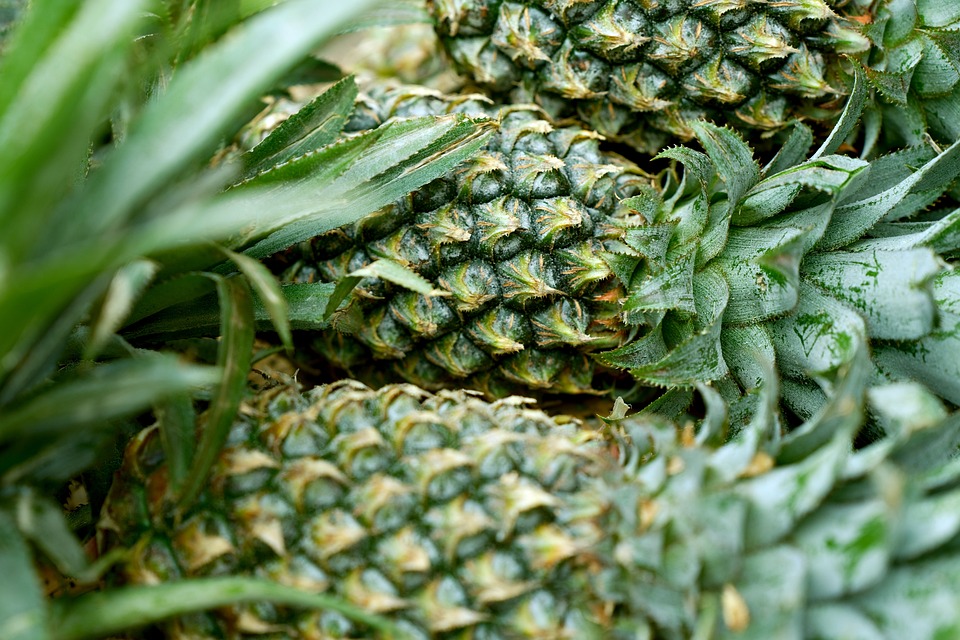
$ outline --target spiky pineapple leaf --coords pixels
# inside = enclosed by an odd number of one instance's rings
[[[704,121],[695,121],[691,125],[698,139],[717,168],[717,174],[726,186],[728,207],[734,208],[746,192],[760,180],[760,171],[750,148],[736,132]]]
[[[434,289],[430,283],[421,276],[398,262],[385,258],[381,258],[344,276],[336,283],[336,287],[330,297],[323,315],[323,320],[328,320],[359,283],[365,278],[377,278],[400,286],[411,291],[427,296],[442,295],[450,295],[446,292]]]
[[[832,129],[828,137],[811,157],[812,160],[835,153],[853,130],[860,118],[866,103],[867,94],[864,73],[860,67],[855,65],[854,70],[854,81],[851,93],[838,122]]]
[[[770,176],[785,170],[802,162],[807,158],[814,139],[812,130],[806,125],[798,121],[792,125],[789,135],[775,155],[761,171],[763,176]]]
[[[397,121],[303,157],[245,183],[244,187],[228,193],[224,206],[231,207],[231,193],[242,199],[248,187],[265,186],[259,198],[265,204],[269,198],[277,220],[266,238],[249,238],[258,241],[243,252],[254,258],[262,258],[336,227],[349,223],[396,200],[416,188],[447,173],[478,150],[484,143],[492,123],[472,121],[462,116],[443,116]],[[286,182],[274,184],[282,176]],[[247,206],[256,207],[255,198]]]
[[[872,338],[886,340],[910,340],[922,338],[934,329],[938,314],[935,304],[928,291],[933,279],[943,268],[943,263],[932,250],[922,248],[902,251],[823,252],[808,256],[804,262],[804,278],[816,284],[835,298],[857,309],[864,318],[868,335]]]
[[[955,606],[955,597],[960,591],[960,555],[948,554],[935,554],[928,558],[895,568],[880,585],[851,599],[851,603],[865,613],[883,633],[885,638],[915,638],[946,639],[960,636],[960,608]]]
[[[720,350],[720,339],[723,311],[728,301],[729,291],[723,276],[714,268],[709,268],[695,275],[692,284],[693,297],[696,303],[695,321],[679,329],[667,340],[673,347],[667,350],[659,328],[644,339],[620,349],[603,353],[600,357],[608,365],[628,369],[636,379],[659,386],[692,386],[697,382],[716,380],[727,374],[727,368]],[[639,350],[641,344],[646,348]]]
[[[960,175],[960,142],[956,142],[909,177],[880,193],[864,199],[844,204],[836,209],[829,225],[818,245],[823,250],[834,249],[856,240],[881,219],[890,220],[889,215],[909,194],[917,192],[945,190],[951,181]],[[915,208],[911,207],[903,210],[903,216],[915,213]]]
[[[334,141],[347,121],[357,94],[357,86],[352,76],[338,82],[286,120],[243,157],[245,176],[249,177],[315,149],[319,149]]]

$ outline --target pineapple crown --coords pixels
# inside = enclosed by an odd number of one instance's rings
[[[625,368],[644,383],[674,387],[692,386],[701,380],[734,380],[741,390],[755,387],[761,378],[753,351],[777,363],[784,378],[784,396],[799,415],[809,417],[824,398],[808,377],[824,382],[864,344],[870,343],[883,362],[875,373],[878,379],[918,378],[951,402],[960,400],[959,390],[935,363],[927,375],[920,364],[906,364],[913,358],[923,363],[930,339],[953,354],[960,354],[960,343],[951,309],[944,305],[955,279],[942,257],[956,253],[960,210],[926,216],[923,222],[905,222],[936,201],[960,172],[960,143],[939,154],[929,147],[914,147],[870,162],[829,153],[844,136],[842,123],[831,139],[808,160],[800,162],[811,140],[801,127],[795,131],[794,141],[761,170],[748,147],[735,132],[705,122],[693,125],[706,154],[682,147],[667,149],[659,154],[684,166],[681,178],[671,168],[662,177],[662,190],[649,189],[621,203],[635,224],[624,231],[622,243],[612,248],[608,260],[628,293],[621,306],[624,322],[644,329],[644,335],[628,345],[598,356],[607,365]],[[847,112],[846,123],[856,118],[855,110]]]
[[[714,389],[700,385],[708,413],[698,428],[680,428],[654,417],[630,418],[621,410],[606,420],[611,430],[626,440],[621,449],[624,465],[601,481],[604,506],[610,510],[605,551],[612,560],[596,579],[611,602],[628,602],[646,617],[621,620],[623,638],[643,631],[667,638],[685,638],[695,630],[706,638],[747,637],[836,637],[837,628],[858,628],[860,637],[896,637],[899,631],[934,638],[935,630],[957,624],[936,612],[924,620],[896,617],[911,605],[930,613],[936,587],[920,587],[924,580],[952,589],[950,545],[960,531],[960,517],[942,531],[917,530],[925,515],[957,501],[956,453],[960,424],[931,393],[913,382],[869,388],[870,363],[862,347],[842,368],[828,401],[800,428],[782,436],[776,409],[777,382],[768,368],[764,385],[745,401],[750,408],[727,406]],[[856,452],[849,445],[863,421],[865,405],[886,424],[887,438]],[[728,440],[728,425],[740,425]]]

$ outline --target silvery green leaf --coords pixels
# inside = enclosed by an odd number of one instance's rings
[[[723,128],[701,120],[691,122],[691,126],[696,136],[717,168],[717,174],[726,186],[728,207],[735,209],[743,195],[760,180],[760,171],[750,148],[737,133],[729,129]]]
[[[896,537],[895,557],[899,560],[909,560],[936,549],[955,537],[960,531],[960,490],[955,489],[951,491],[936,494],[918,501],[908,502],[904,507]]]
[[[807,405],[796,410],[791,404],[793,411],[811,411],[803,424],[785,434],[777,458],[780,463],[802,461],[805,457],[825,448],[830,441],[846,436],[851,439],[863,424],[863,398],[872,372],[867,347],[862,343],[838,369],[830,385],[823,379],[824,391],[805,379],[801,398]],[[786,391],[790,382],[783,379],[784,399],[790,401]]]
[[[770,176],[790,168],[804,161],[808,156],[809,151],[813,143],[813,134],[811,128],[799,121],[795,121],[792,126],[788,137],[774,157],[762,170],[762,176]]]
[[[746,624],[741,628],[730,629],[731,622],[738,619],[738,605],[736,596],[726,598],[723,608],[725,625],[718,637],[724,640],[768,640],[774,638],[785,640],[801,640],[805,637],[803,625],[806,602],[806,585],[807,567],[803,554],[787,546],[777,546],[750,555],[745,559],[743,569],[735,587],[746,606],[747,617]]]
[[[741,326],[725,326],[721,334],[721,342],[725,361],[740,385],[746,390],[759,387],[765,379],[763,362],[774,363],[776,359],[774,347],[768,332],[762,324],[753,324]]]
[[[832,220],[819,244],[820,249],[833,249],[847,244],[861,237],[875,224],[881,220],[889,220],[888,214],[912,192],[933,191],[937,189],[945,189],[960,172],[960,142],[957,142],[905,179],[884,191],[871,197],[842,205],[835,210]],[[899,219],[916,212],[908,209],[897,209]]]
[[[746,532],[747,549],[758,548],[778,540],[795,527],[799,520],[819,507],[821,502],[833,487],[842,464],[848,453],[849,443],[840,437],[826,445],[807,458],[796,463],[778,467],[758,477],[745,479],[736,488],[736,492],[748,499],[751,505]]]
[[[609,366],[626,369],[651,365],[665,357],[668,351],[662,332],[662,324],[658,323],[645,335],[617,349],[601,353],[596,357]]]
[[[878,344],[873,348],[873,358],[880,371],[890,380],[915,380],[927,386],[931,391],[953,403],[960,403],[960,313],[960,278],[955,271],[947,271],[938,277],[934,285],[934,294],[937,306],[940,310],[937,330],[917,340],[902,343]]]
[[[923,386],[914,382],[870,386],[867,392],[871,411],[888,435],[904,440],[914,433],[938,427],[947,417],[947,411],[939,398]]]
[[[698,274],[693,280],[693,292],[697,310],[696,321],[689,330],[683,330],[684,336],[670,342],[675,345],[660,361],[629,368],[636,379],[653,384],[667,386],[689,386],[698,381],[715,380],[724,376],[727,372],[720,348],[720,339],[722,316],[729,294],[725,280],[715,269],[709,269]]]
[[[933,640],[957,637],[960,632],[960,607],[955,606],[957,595],[960,591],[960,555],[954,554],[934,554],[927,558],[894,568],[880,585],[851,599],[850,604],[858,607],[869,617],[886,638],[903,638]]]
[[[866,343],[866,327],[860,316],[833,298],[825,295],[809,284],[801,280],[799,303],[794,313],[769,323],[771,337],[775,345],[781,372],[793,377],[801,378],[811,373],[822,373],[831,371],[851,360],[855,352]]]
[[[811,159],[816,159],[834,153],[848,137],[853,130],[861,115],[867,98],[866,84],[863,72],[859,65],[854,65],[854,81],[850,96],[838,121],[827,138],[816,152],[812,155]]]
[[[844,204],[850,201],[860,201],[879,194],[909,177],[937,155],[933,147],[928,144],[906,147],[871,160],[869,164],[869,180],[862,181],[856,190],[845,192],[839,203]]]
[[[695,298],[693,288],[693,280],[696,252],[691,248],[687,253],[674,256],[666,262],[666,267],[657,270],[651,263],[643,278],[632,282],[630,292],[622,307],[622,312],[629,317],[634,311],[669,310],[673,309],[691,312],[695,311]]]
[[[892,522],[898,514],[891,513],[888,505],[880,499],[851,504],[825,504],[803,521],[790,538],[792,544],[804,554],[809,567],[808,597],[815,601],[838,598],[850,593],[862,591],[880,582],[886,573],[894,543]]]
[[[944,50],[938,45],[934,39],[923,37],[919,39],[922,44],[923,50],[922,56],[914,71],[910,90],[921,96],[941,96],[950,92],[960,80],[960,72]]]
[[[834,640],[888,640],[888,636],[883,635],[871,621],[857,607],[847,604],[825,603],[821,604],[817,603],[808,607],[805,619],[805,625],[807,632],[807,637],[819,639],[830,638]]]
[[[821,408],[827,399],[822,388],[809,379],[785,377],[781,380],[782,394],[782,401],[794,413],[803,420],[808,420]]]
[[[676,224],[652,224],[639,227],[628,228],[625,233],[624,242],[642,256],[649,262],[654,271],[662,269],[666,266],[666,259],[668,247],[676,229]]]
[[[923,17],[924,25],[930,27],[941,27],[952,26],[956,27],[956,23],[960,20],[960,5],[952,3],[944,3],[937,0],[917,0],[917,11],[919,15]]]
[[[730,289],[730,300],[724,312],[724,324],[743,325],[762,321],[785,314],[794,309],[798,301],[799,277],[800,262],[810,229],[755,227],[731,229],[725,252],[715,262],[723,272]]]
[[[936,321],[937,311],[930,290],[931,281],[943,268],[943,263],[931,249],[915,249],[895,252],[879,251],[851,253],[833,251],[808,255],[803,263],[802,274],[803,278],[820,286],[832,296],[860,312],[866,323],[867,334],[872,338],[887,340],[907,340],[920,338],[932,330]]]
[[[733,223],[737,225],[751,225],[780,213],[793,201],[800,189],[804,187],[839,198],[846,193],[858,191],[871,170],[869,163],[857,159],[841,156],[831,155],[808,161],[772,175],[759,182],[748,191],[738,207],[734,210]]]

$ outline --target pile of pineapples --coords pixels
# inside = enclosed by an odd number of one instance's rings
[[[0,0],[0,460],[0,638],[22,640],[108,638],[361,640],[946,639],[960,635],[960,282],[952,266],[960,251],[960,8],[943,0],[445,0],[339,4],[318,0]]]

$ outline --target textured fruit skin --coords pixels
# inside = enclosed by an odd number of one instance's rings
[[[377,259],[390,259],[409,268],[430,282],[438,295],[424,296],[375,278],[365,278],[351,295],[350,306],[334,317],[334,328],[316,339],[315,347],[327,358],[354,373],[374,361],[401,378],[427,389],[455,385],[482,389],[499,397],[516,388],[542,389],[557,393],[591,393],[595,365],[588,354],[622,345],[629,335],[618,317],[622,289],[602,254],[632,221],[617,205],[652,180],[628,161],[599,149],[600,136],[574,125],[549,122],[535,107],[496,108],[479,96],[447,96],[409,87],[383,91],[360,105],[347,129],[372,129],[389,118],[456,112],[500,118],[498,130],[478,157],[446,179],[436,181],[406,199],[354,225],[318,237],[287,254],[286,280],[334,282]]]
[[[339,597],[396,623],[400,639],[529,640],[548,638],[579,640],[690,639],[848,638],[851,627],[867,638],[933,640],[960,626],[960,612],[942,605],[945,596],[959,593],[960,473],[953,455],[960,438],[960,420],[919,385],[892,385],[869,392],[869,404],[888,432],[885,442],[855,453],[850,442],[862,424],[868,363],[863,352],[839,377],[824,411],[793,434],[782,435],[773,381],[729,410],[709,388],[702,388],[708,416],[681,428],[654,416],[624,417],[622,405],[597,431],[577,419],[548,416],[517,397],[489,403],[463,392],[428,393],[406,384],[374,390],[348,380],[300,394],[292,388],[269,389],[246,403],[203,495],[187,513],[173,514],[157,428],[150,428],[131,441],[98,523],[102,550],[120,546],[129,550],[119,572],[124,582],[147,584],[205,575],[252,574]],[[171,640],[212,638],[371,639],[380,636],[336,613],[290,609],[259,603],[169,621],[163,629]]]
[[[386,614],[414,638],[576,637],[580,613],[574,568],[589,565],[593,558],[583,550],[603,535],[595,520],[602,510],[588,483],[613,463],[603,439],[573,418],[551,418],[517,397],[489,404],[465,392],[443,392],[434,396],[406,384],[386,387],[375,393],[357,382],[344,381],[302,395],[281,387],[258,397],[235,426],[202,500],[178,522],[165,508],[166,474],[156,428],[143,432],[128,445],[124,464],[109,497],[100,528],[105,544],[133,547],[133,558],[124,568],[125,581],[153,583],[191,576],[251,573],[312,590],[333,592],[372,611]],[[367,638],[364,630],[337,613],[302,613],[264,605],[232,609],[224,618],[197,616],[172,623],[167,630],[173,638],[220,637],[230,628],[241,634],[275,633],[284,638]]]
[[[694,135],[689,123],[701,118],[749,131],[752,141],[783,128],[794,119],[831,120],[840,112],[853,80],[852,71],[861,62],[873,71],[882,92],[895,84],[883,81],[906,69],[921,68],[938,83],[917,81],[915,91],[942,94],[953,92],[957,84],[956,51],[921,34],[924,18],[910,2],[841,2],[834,0],[799,0],[787,2],[759,2],[752,0],[429,0],[439,33],[456,67],[476,81],[501,93],[519,87],[521,93],[553,106],[564,101],[574,105],[581,117],[603,135],[622,135],[639,148],[654,154],[668,142],[690,140]],[[903,109],[907,94],[891,96]],[[888,13],[895,14],[895,26],[887,27]],[[901,84],[909,87],[911,79],[908,73]],[[915,19],[906,25],[907,14]]]

